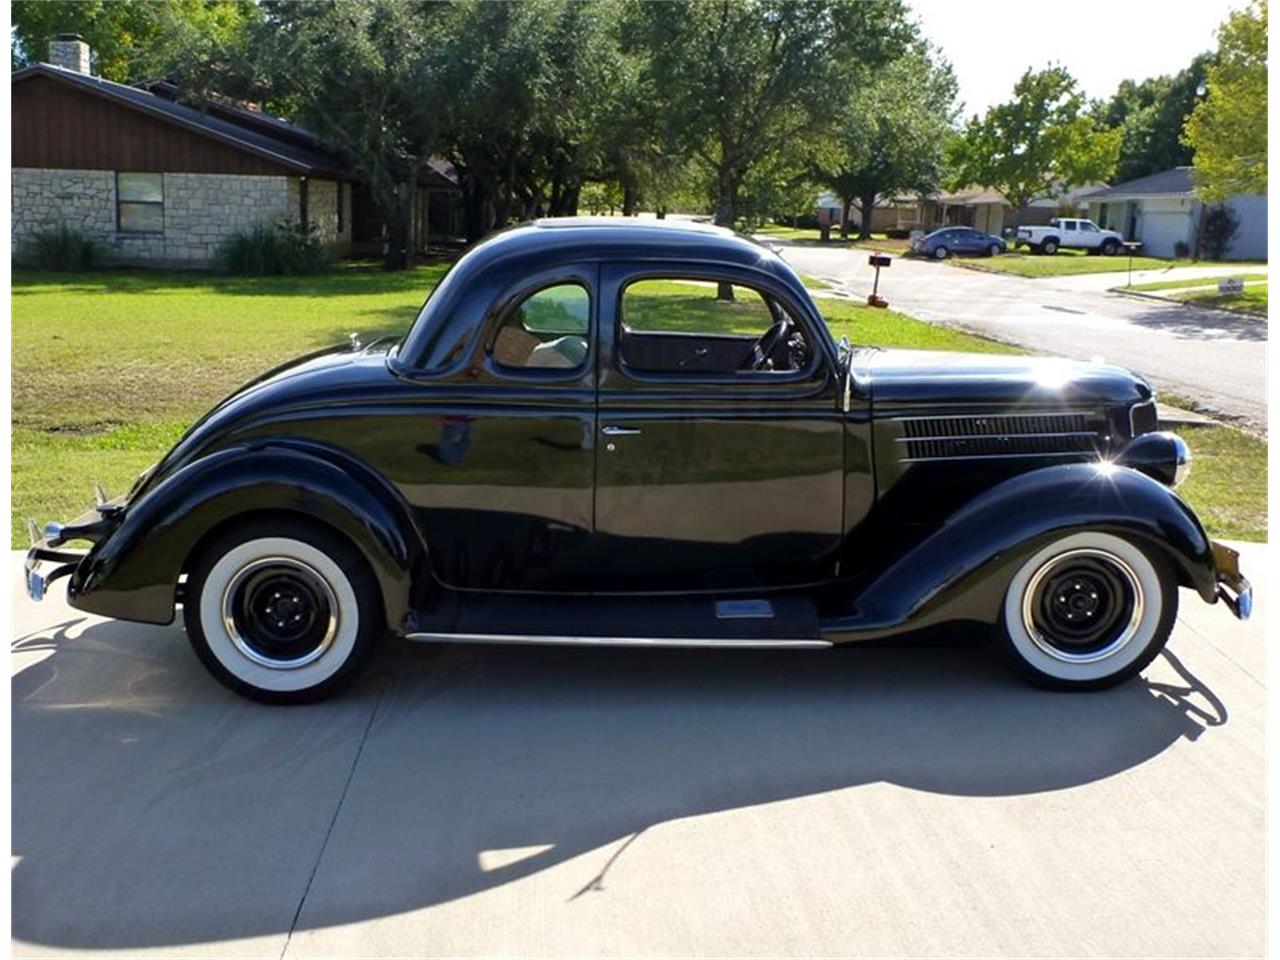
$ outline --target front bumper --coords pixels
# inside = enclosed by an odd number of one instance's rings
[[[39,602],[43,599],[51,583],[74,572],[78,565],[87,556],[88,550],[49,546],[47,540],[42,538],[28,550],[25,562],[26,591],[30,599]]]
[[[1215,540],[1212,544],[1212,553],[1217,573],[1218,595],[1237,618],[1243,621],[1250,617],[1253,606],[1252,589],[1250,583],[1239,571],[1239,552]]]
[[[100,493],[97,507],[68,524],[50,523],[40,532],[33,521],[28,521],[31,533],[31,545],[25,557],[25,575],[27,595],[36,602],[43,600],[49,585],[57,580],[72,574],[89,553],[88,549],[64,546],[69,541],[88,541],[96,544],[110,534],[118,523],[123,511],[123,500],[109,501]]]

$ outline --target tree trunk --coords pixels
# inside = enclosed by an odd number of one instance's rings
[[[732,228],[736,218],[738,183],[733,171],[721,167],[718,176],[718,194],[719,198],[714,219],[716,225]]]
[[[876,200],[876,192],[863,193],[859,200],[861,222],[859,232],[859,238],[863,240],[869,239],[871,235],[871,222]]]
[[[622,215],[625,217],[635,217],[637,201],[637,192],[633,183],[624,180],[623,187]]]
[[[656,218],[663,221],[666,217],[667,211],[665,205],[659,204],[656,208]]]
[[[388,270],[403,270],[411,267],[413,258],[412,227],[415,191],[413,182],[406,182],[397,185],[394,190],[394,202],[385,219],[387,230],[387,246],[384,258],[384,268]]]
[[[851,198],[842,197],[841,202],[842,208],[841,217],[840,234],[842,239],[848,239],[849,231],[849,215],[852,202]]]

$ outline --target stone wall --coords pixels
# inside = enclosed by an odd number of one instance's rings
[[[261,222],[271,222],[286,217],[296,221],[299,214],[297,178],[282,176],[254,176],[199,174],[164,174],[164,230],[159,234],[120,233],[116,228],[115,172],[111,171],[15,168],[12,173],[12,205],[11,236],[15,254],[32,234],[64,223],[99,240],[116,262],[195,267],[210,267],[221,242],[231,234]],[[350,217],[343,224],[349,238]],[[333,212],[334,197],[329,195],[329,210]],[[308,200],[314,209],[316,202],[314,192]]]

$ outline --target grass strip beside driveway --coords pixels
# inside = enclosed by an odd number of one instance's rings
[[[92,483],[101,482],[113,496],[125,490],[137,473],[161,456],[193,420],[246,380],[291,357],[344,340],[350,331],[366,338],[403,334],[447,265],[437,264],[392,274],[368,265],[343,266],[316,278],[226,278],[205,274],[149,271],[52,274],[16,270],[13,277],[13,403],[12,546],[26,546],[24,519],[72,519],[92,504]],[[1189,429],[1186,436],[1197,460],[1186,494],[1216,535],[1253,539],[1266,537],[1266,443],[1228,427]],[[817,302],[835,339],[847,335],[854,344],[978,352],[1021,352],[1002,344],[851,301],[825,298]]]
[[[1263,281],[1268,280],[1269,275],[1265,273],[1248,273],[1243,275],[1237,274],[1229,274],[1201,277],[1176,279],[1136,284],[1129,286],[1120,286],[1112,289],[1122,292],[1143,292],[1182,289],[1197,287],[1216,287],[1220,281],[1230,279],[1240,279],[1246,282]]]
[[[1009,274],[1031,278],[1103,273],[1126,274],[1130,267],[1130,258],[1123,254],[1114,256],[1090,255],[1080,250],[1061,250],[1053,255],[1042,255],[1020,251],[973,260],[953,258],[954,265],[983,271]],[[1170,269],[1179,267],[1210,266],[1227,268],[1219,261],[1169,260],[1143,256],[1133,256],[1132,270]],[[1266,265],[1254,263],[1241,263],[1240,267]]]
[[[1240,294],[1220,294],[1215,291],[1194,291],[1174,295],[1177,300],[1196,306],[1258,314],[1265,316],[1268,310],[1268,296],[1267,283],[1246,287]]]

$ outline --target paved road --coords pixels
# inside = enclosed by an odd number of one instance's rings
[[[1171,649],[1139,680],[1101,695],[1052,695],[1019,685],[984,646],[874,648],[847,652],[612,651],[413,647],[388,651],[358,689],[326,705],[269,709],[227,695],[203,674],[177,628],[117,624],[69,611],[56,589],[42,607],[20,598],[17,556],[10,566],[17,614],[13,664],[13,931],[17,955],[530,956],[1261,956],[1264,949],[1264,705],[1262,631],[1268,597],[1262,588],[1257,619],[1244,627],[1188,594]],[[1261,548],[1246,549],[1246,567],[1264,589]]]
[[[881,292],[894,308],[924,320],[958,326],[1045,353],[1083,359],[1099,356],[1139,371],[1162,389],[1190,397],[1227,416],[1243,420],[1265,431],[1267,424],[1266,369],[1267,320],[1222,311],[1206,310],[1107,293],[1107,288],[1125,282],[1124,276],[1091,275],[1032,279],[974,271],[952,265],[895,257],[892,267],[882,274]],[[873,270],[866,264],[868,251],[775,243],[789,262],[802,272],[835,279],[860,299],[870,292]],[[1223,274],[1222,267],[1134,272],[1134,282]],[[1247,272],[1266,272],[1266,268],[1249,267]]]

